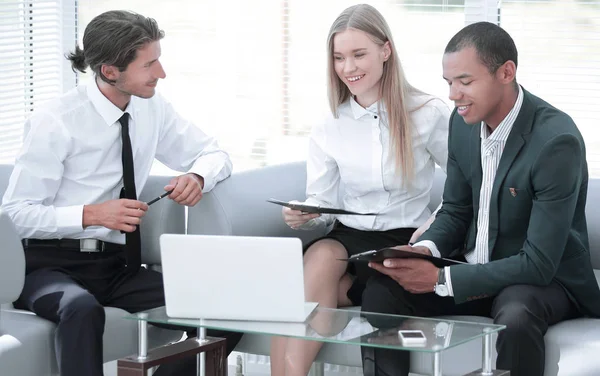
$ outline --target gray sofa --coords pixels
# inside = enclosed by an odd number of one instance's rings
[[[325,229],[310,231],[297,231],[289,229],[282,221],[280,207],[264,202],[268,198],[287,200],[304,198],[305,178],[305,163],[290,163],[238,173],[217,185],[199,204],[188,212],[188,233],[203,234],[300,237],[305,243],[325,233]],[[23,253],[13,229],[0,214],[0,235],[3,242],[0,252],[0,302],[4,305],[0,316],[0,376],[53,376],[57,374],[53,345],[54,325],[30,313],[13,309],[9,305],[21,291],[24,267]],[[546,336],[547,357],[546,362],[546,376],[588,376],[600,374],[600,329],[600,320],[584,318],[561,323],[551,328]],[[162,200],[153,206],[142,225],[144,261],[151,265],[160,265],[157,239],[161,233],[184,233],[184,209],[169,200]],[[104,349],[104,358],[106,362],[137,352],[137,323],[122,319],[126,312],[108,307]],[[447,351],[442,355],[444,375],[465,374],[481,366],[481,342],[475,341]],[[356,346],[325,344],[317,359],[317,370],[322,369],[324,363],[361,367],[360,349]],[[600,268],[600,213],[593,211],[593,206],[600,198],[600,180],[591,180],[588,195],[588,222],[594,268]],[[269,355],[269,337],[246,333],[237,347],[238,351],[261,355]],[[149,346],[156,346],[178,338],[181,334],[150,327]],[[141,200],[152,198],[161,192],[169,177],[152,177],[144,189]],[[422,374],[431,374],[431,358],[427,355],[414,353],[412,357],[412,372]],[[435,208],[439,202],[445,177],[442,173],[437,173],[430,208]],[[0,194],[4,191],[12,166],[0,166]],[[469,317],[470,320],[490,321],[482,317]],[[600,277],[600,269],[595,274]]]
[[[0,312],[0,376],[53,376],[58,375],[54,346],[54,324],[31,313],[13,308],[12,303],[20,295],[24,277],[24,256],[20,241],[8,217],[0,212],[0,237],[2,244],[0,251],[0,302],[3,308]],[[158,246],[158,237],[163,233],[185,233],[185,209],[170,200],[162,200],[152,206],[142,224],[142,261],[151,267],[160,263],[160,254]],[[137,321],[122,319],[128,313],[120,309],[108,307],[106,311],[106,323],[104,337],[104,361],[108,362],[137,352]],[[183,333],[149,326],[148,346],[155,347],[181,338]],[[146,185],[140,199],[147,200],[156,197],[172,177],[151,177]],[[4,194],[13,166],[0,165],[0,196]]]
[[[310,231],[298,231],[288,228],[281,219],[281,207],[264,202],[269,198],[287,200],[305,198],[305,163],[288,163],[234,174],[205,195],[200,204],[188,211],[188,234],[203,234],[300,237],[305,243],[323,234],[325,229]],[[563,322],[550,328],[546,336],[546,376],[600,376],[600,320],[587,318],[580,319]],[[462,375],[481,367],[481,341],[474,341],[444,352],[442,356],[444,375]],[[600,269],[600,214],[594,206],[600,199],[600,180],[590,180],[587,210],[592,260],[595,268]],[[356,346],[327,343],[317,357],[317,371],[321,374],[323,363],[361,367],[360,349]],[[261,355],[269,355],[269,337],[247,333],[237,347],[238,351]],[[432,374],[432,358],[426,354],[412,353],[411,371],[420,374]],[[430,209],[434,209],[440,202],[445,176],[439,169],[435,177],[435,182],[431,197]],[[490,318],[478,317],[454,317],[447,318],[490,322]],[[600,270],[595,270],[596,275],[600,280]]]

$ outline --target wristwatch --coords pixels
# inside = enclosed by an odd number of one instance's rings
[[[434,329],[434,333],[436,338],[445,338],[449,333],[450,324],[448,322],[442,321],[436,324]]]
[[[449,294],[448,288],[446,284],[445,270],[444,268],[440,268],[438,272],[438,280],[434,288],[434,292],[438,295],[442,297],[447,297]]]

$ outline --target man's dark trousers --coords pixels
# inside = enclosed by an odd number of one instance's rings
[[[162,275],[158,272],[142,268],[134,274],[126,270],[124,252],[82,252],[45,246],[30,246],[25,249],[27,270],[24,288],[21,295],[14,305],[18,308],[30,310],[39,316],[57,324],[55,336],[55,347],[60,376],[103,376],[103,344],[102,340],[105,322],[104,306],[120,308],[132,313],[163,306],[165,302]],[[184,361],[159,367],[155,375],[161,376],[174,375],[195,375],[195,356]],[[210,336],[226,337],[227,341],[227,352],[231,352],[241,337],[240,333],[210,331],[206,334]],[[196,336],[196,328],[177,328],[187,331],[188,336]]]
[[[547,286],[515,285],[504,289],[496,297],[476,300],[456,305],[452,297],[440,297],[434,293],[420,294],[407,293],[397,282],[387,276],[379,275],[370,279],[363,294],[362,311],[413,316],[472,315],[492,317],[495,324],[506,325],[506,329],[499,332],[496,346],[498,354],[496,369],[511,370],[511,376],[544,376],[545,352],[544,336],[549,326],[563,320],[579,316],[578,311],[561,286],[554,282]],[[363,371],[365,376],[409,376],[410,356],[409,352],[362,347]],[[379,328],[389,328],[390,323],[373,318],[369,320],[372,325]]]

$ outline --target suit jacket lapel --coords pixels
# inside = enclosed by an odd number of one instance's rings
[[[481,129],[480,125],[473,125],[470,136],[471,156],[472,163],[471,168],[471,182],[473,201],[474,220],[477,221],[478,208],[479,208],[480,193],[482,182],[482,173],[481,150],[481,139],[480,135]]]
[[[501,187],[512,165],[525,143],[525,135],[530,133],[533,124],[535,109],[529,97],[531,95],[523,89],[524,99],[520,111],[509,135],[499,163],[495,177],[490,200],[489,225],[489,236],[488,240],[490,255],[496,242],[499,218],[498,205],[498,199]]]

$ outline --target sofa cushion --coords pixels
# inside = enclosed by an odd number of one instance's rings
[[[563,376],[569,375],[586,376],[598,375],[600,368],[600,335],[600,319],[580,318],[581,319],[570,320],[559,323],[551,327],[548,331],[545,337],[546,351],[545,376],[554,376],[558,375]]]

